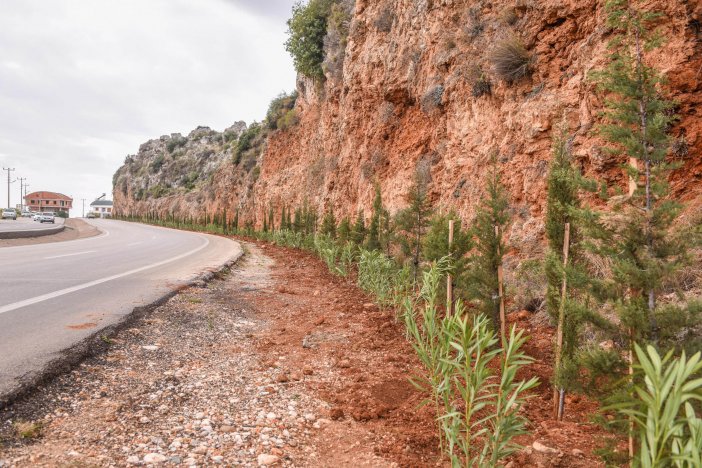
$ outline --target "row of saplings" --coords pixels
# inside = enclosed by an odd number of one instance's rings
[[[547,282],[546,307],[556,328],[553,386],[553,418],[562,419],[566,392],[584,392],[603,399],[606,425],[627,435],[628,449],[619,451],[616,437],[600,451],[607,463],[620,465],[702,467],[702,370],[699,314],[702,304],[699,300],[686,301],[680,280],[702,238],[701,222],[680,220],[682,205],[671,196],[668,175],[680,165],[670,156],[669,130],[674,120],[673,103],[662,95],[663,75],[646,63],[644,52],[659,45],[659,36],[646,27],[659,15],[636,10],[628,2],[612,1],[609,19],[614,35],[610,65],[592,77],[606,97],[600,136],[610,144],[606,154],[624,161],[629,183],[626,189],[583,177],[571,164],[571,140],[565,131],[556,137],[548,181],[546,228],[549,249],[542,263]],[[506,330],[502,262],[506,248],[502,235],[510,220],[508,202],[494,157],[484,200],[469,231],[453,213],[431,217],[423,176],[419,172],[408,196],[409,207],[392,218],[383,207],[377,186],[370,226],[366,227],[361,212],[354,223],[345,218],[338,224],[329,210],[312,242],[316,216],[307,207],[281,215],[282,231],[263,234],[278,243],[315,249],[333,271],[346,276],[355,264],[360,286],[376,295],[379,304],[397,307],[407,327],[407,335],[425,367],[425,374],[415,380],[436,410],[442,449],[459,466],[495,466],[518,448],[511,440],[525,431],[525,420],[519,410],[537,380],[516,381],[517,370],[531,361],[520,350],[525,340],[520,331]],[[442,278],[449,277],[449,286],[444,294]],[[432,265],[418,278],[421,265]],[[452,287],[455,283],[459,299],[454,301]],[[264,228],[272,230],[271,217]]]
[[[676,166],[669,156],[670,143],[667,134],[674,119],[671,102],[662,97],[662,75],[646,64],[642,50],[655,47],[659,41],[646,27],[657,15],[639,11],[619,0],[611,2],[609,20],[614,34],[610,66],[592,76],[607,99],[599,135],[610,143],[609,156],[624,161],[630,184],[626,190],[585,178],[571,164],[570,139],[565,131],[554,138],[554,150],[548,178],[548,205],[546,223],[548,251],[541,264],[547,282],[545,305],[556,329],[553,387],[554,419],[563,418],[566,392],[583,392],[604,400],[602,423],[628,438],[628,449],[619,448],[619,435],[600,451],[609,465],[702,467],[702,377],[698,314],[702,309],[700,302],[687,300],[676,287],[702,237],[699,222],[686,224],[678,217],[683,206],[671,197],[667,179]],[[335,274],[347,276],[355,269],[359,286],[373,294],[381,306],[395,308],[406,325],[407,336],[423,364],[425,372],[412,381],[427,394],[426,402],[435,408],[442,449],[454,466],[498,466],[519,448],[513,439],[527,431],[522,407],[538,380],[516,380],[518,370],[532,361],[521,350],[526,338],[513,327],[507,331],[502,264],[507,247],[502,236],[510,221],[509,202],[500,180],[497,157],[493,157],[483,201],[469,230],[454,213],[432,215],[424,175],[419,171],[408,195],[408,207],[393,217],[384,209],[378,187],[369,226],[360,212],[354,223],[346,217],[338,223],[329,209],[319,224],[316,213],[308,207],[276,213],[272,208],[264,216],[262,233],[248,223],[242,231],[283,245],[314,250]],[[232,224],[226,223],[227,229],[239,230],[238,212]]]

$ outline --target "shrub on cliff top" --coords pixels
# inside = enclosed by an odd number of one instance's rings
[[[281,129],[285,129],[290,127],[297,123],[297,117],[294,109],[298,95],[296,91],[290,94],[282,93],[279,95],[270,103],[265,122],[267,127],[272,130]]]
[[[530,66],[532,61],[532,57],[518,38],[514,37],[509,37],[497,43],[491,54],[490,59],[497,74],[501,79],[509,83],[513,83],[528,75],[530,71]]]
[[[293,6],[292,16],[288,21],[288,39],[285,44],[286,50],[292,55],[295,67],[298,72],[310,78],[317,80],[324,80],[324,74],[322,66],[325,57],[324,48],[324,40],[327,33],[328,20],[335,0],[311,0],[306,4],[299,1]]]

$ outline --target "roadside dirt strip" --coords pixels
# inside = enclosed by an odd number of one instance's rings
[[[207,287],[186,289],[110,340],[109,351],[85,362],[69,374],[62,376],[0,413],[0,467],[169,465],[202,466],[440,466],[433,415],[407,379],[419,370],[416,358],[392,312],[378,310],[350,281],[330,275],[321,261],[306,253],[260,244],[244,244],[248,252],[228,276],[213,280]],[[597,466],[590,453],[571,450],[591,438],[585,425],[562,423],[556,427],[534,423],[532,429],[544,444],[560,447],[544,454],[528,447],[512,462],[512,466]],[[537,397],[535,410],[546,412],[550,402]],[[522,442],[530,446],[535,436]]]

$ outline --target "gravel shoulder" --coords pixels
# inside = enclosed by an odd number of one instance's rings
[[[96,227],[91,225],[80,219],[70,218],[65,221],[66,228],[59,233],[45,236],[16,239],[0,239],[0,248],[7,247],[30,245],[57,242],[61,242],[74,240],[96,236],[102,232]]]
[[[0,413],[0,467],[59,466],[315,466],[365,467],[390,466],[441,466],[432,413],[407,379],[419,371],[419,365],[392,312],[380,310],[349,280],[329,275],[322,262],[307,253],[261,244],[244,243],[247,253],[227,276],[211,281],[207,287],[186,289],[111,339],[108,351],[93,358]],[[592,440],[590,425],[565,422],[555,425],[543,421],[533,423],[534,436],[522,443],[529,446],[535,438],[555,451],[541,454],[529,447],[518,455],[511,466],[598,466],[583,440]],[[530,413],[547,413],[548,400],[535,397]],[[587,452],[570,453],[572,447],[584,448]],[[548,373],[548,368],[536,368],[537,373]],[[543,396],[551,392],[544,384]]]

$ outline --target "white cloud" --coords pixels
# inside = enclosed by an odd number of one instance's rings
[[[0,164],[17,168],[15,175],[29,178],[30,189],[59,191],[78,198],[91,198],[111,189],[111,177],[127,155],[136,152],[140,143],[173,132],[187,133],[200,124],[221,130],[238,120],[261,120],[272,97],[295,86],[292,62],[284,49],[286,19],[294,0],[273,0],[269,2],[246,0],[127,0],[116,2],[105,0],[5,0],[0,18],[0,135]],[[5,188],[0,177],[0,204],[6,202]],[[18,203],[19,187],[12,187],[12,204]]]

